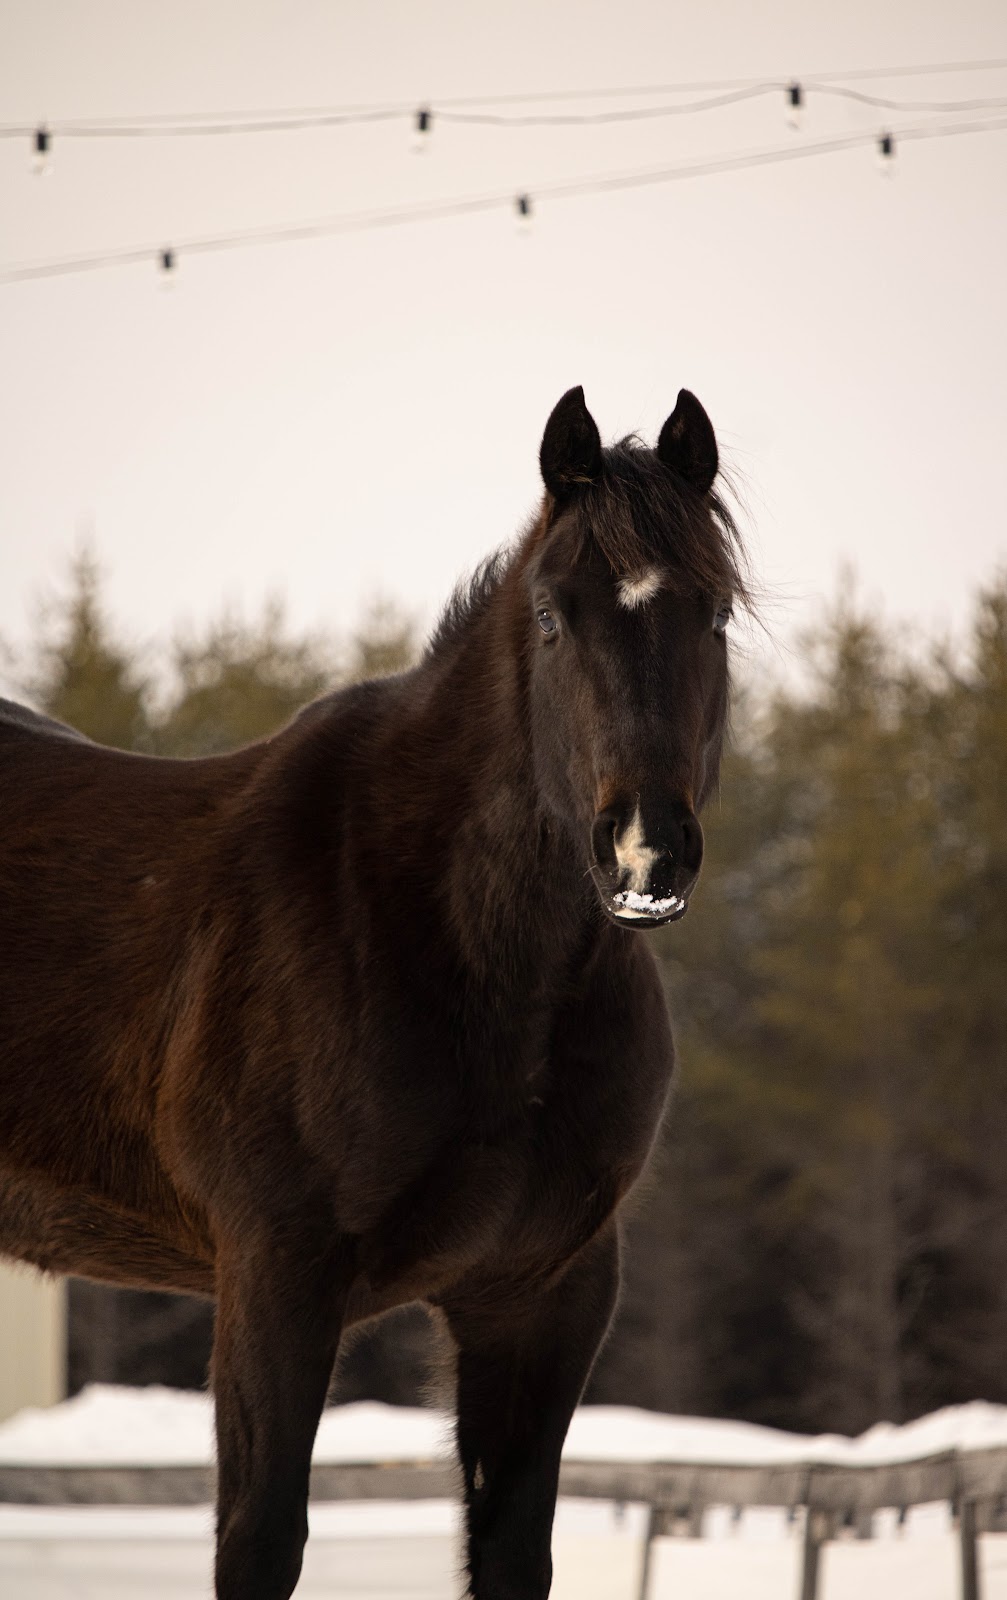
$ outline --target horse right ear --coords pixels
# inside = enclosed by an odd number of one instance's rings
[[[702,495],[708,494],[718,472],[718,450],[714,430],[706,411],[698,400],[690,391],[684,389],[679,392],[675,409],[662,426],[657,445],[657,454],[663,464],[683,477]]]
[[[599,431],[585,404],[583,388],[578,386],[566,392],[555,407],[547,421],[540,450],[540,466],[545,488],[558,499],[566,498],[576,486],[595,482],[601,473],[602,451]]]

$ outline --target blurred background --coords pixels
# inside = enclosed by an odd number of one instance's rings
[[[682,1072],[673,1112],[629,1224],[623,1306],[588,1399],[848,1434],[975,1397],[1007,1403],[1007,991],[1007,572],[1003,509],[1007,127],[1007,12],[987,0],[832,7],[576,3],[178,4],[170,11],[97,2],[7,10],[0,67],[2,548],[0,688],[112,745],[184,757],[222,750],[267,733],[327,687],[410,665],[454,580],[518,528],[536,502],[540,429],[559,394],[581,382],[604,435],[655,434],[685,384],[710,410],[735,485],[761,596],[761,623],[737,636],[733,748],[708,815],[705,877],[687,923],[652,935],[674,1015]],[[0,1277],[0,1414],[101,1381],[203,1387],[213,1327],[209,1308],[182,1298],[50,1285],[10,1270]],[[359,1336],[341,1364],[336,1399],[418,1400],[430,1352],[423,1313],[409,1311]]]

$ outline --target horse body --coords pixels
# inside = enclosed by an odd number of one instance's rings
[[[214,1363],[219,1455],[217,1593],[224,1600],[286,1600],[299,1572],[311,1445],[343,1326],[408,1300],[423,1299],[440,1314],[457,1348],[459,1449],[467,1507],[469,1588],[479,1600],[543,1599],[549,1588],[549,1540],[562,1438],[614,1306],[618,1278],[616,1209],[646,1161],[670,1083],[674,1051],[654,961],[626,928],[682,916],[702,851],[693,806],[715,779],[727,685],[720,646],[710,646],[709,595],[682,597],[640,622],[651,649],[633,649],[634,608],[652,603],[663,580],[657,567],[619,575],[580,539],[563,469],[581,483],[593,425],[573,391],[555,412],[542,447],[547,504],[512,557],[484,573],[413,673],[349,689],[311,706],[276,737],[229,756],[179,763],[103,750],[15,707],[0,716],[0,777],[7,810],[0,873],[0,1250],[50,1270],[217,1297]],[[677,729],[654,702],[654,653],[676,658]],[[695,473],[695,427],[673,462]],[[696,523],[709,514],[684,495]]]
[[[571,1158],[577,1142],[560,1062],[583,1033],[583,1003],[598,984],[622,998],[626,1015],[598,1017],[579,1053],[607,1022],[598,1085],[577,1084],[580,1112],[613,1097],[578,1151],[586,1193],[624,1167],[608,1209],[648,1148],[667,1075],[668,1026],[646,952],[591,916],[593,893],[566,837],[544,837],[528,855],[531,806],[516,804],[515,744],[487,738],[432,737],[425,670],[330,697],[272,740],[234,756],[180,763],[113,752],[24,721],[0,740],[0,782],[15,802],[1,883],[17,943],[4,960],[0,1105],[4,1174],[31,1178],[84,1209],[79,1220],[60,1215],[50,1238],[15,1237],[9,1209],[0,1214],[4,1248],[47,1269],[70,1270],[88,1202],[121,1209],[171,1246],[199,1247],[193,1273],[202,1289],[220,1225],[246,1226],[238,1200],[259,1212],[267,1190],[324,1188],[336,1231],[353,1237],[368,1285],[380,1278],[382,1305],[428,1293],[486,1257],[489,1243],[512,1229],[522,1209],[557,1264],[573,1253],[564,1233],[578,1234],[576,1178],[549,1210],[527,1191],[550,1139]],[[89,1276],[166,1288],[156,1258],[125,1269],[113,1238],[99,1237],[88,1251]],[[486,763],[505,765],[506,804],[486,778]],[[472,815],[471,787],[492,795],[488,816]],[[614,1050],[633,1057],[634,1071],[619,1079]],[[652,1084],[641,1083],[640,1065],[652,1057]],[[445,773],[445,743],[459,770]]]

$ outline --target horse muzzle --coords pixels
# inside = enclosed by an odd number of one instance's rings
[[[621,926],[641,928],[665,925],[683,919],[702,864],[704,834],[691,806],[680,800],[668,800],[646,808],[635,798],[632,805],[610,805],[596,815],[592,830],[592,877],[607,915]]]

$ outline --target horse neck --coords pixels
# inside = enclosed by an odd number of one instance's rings
[[[451,796],[448,826],[433,830],[441,855],[438,866],[467,955],[474,964],[490,963],[497,971],[508,957],[517,967],[567,960],[569,950],[580,946],[597,919],[585,873],[586,860],[570,825],[546,807],[536,776],[529,706],[526,600],[523,585],[523,551],[519,551],[484,607],[462,629],[444,659],[427,664],[430,680],[420,739],[438,769],[431,793]]]

